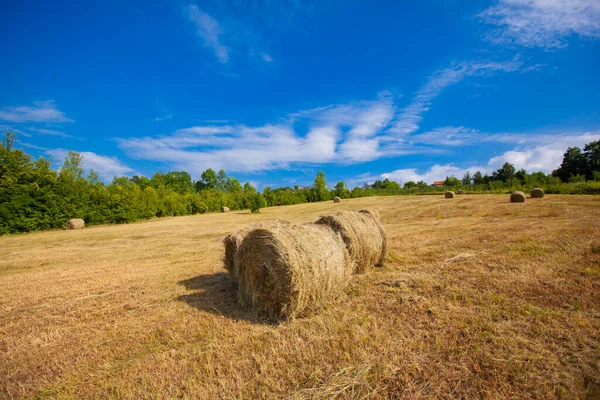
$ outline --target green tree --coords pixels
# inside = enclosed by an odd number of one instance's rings
[[[476,171],[473,175],[473,179],[472,177],[473,183],[475,185],[481,185],[485,183],[483,175],[480,171]]]
[[[594,141],[584,145],[583,156],[586,166],[586,176],[588,180],[594,180],[594,173],[600,172],[600,140]]]
[[[501,181],[507,183],[511,186],[513,185],[513,181],[515,176],[516,170],[513,164],[505,162],[501,168],[493,172],[492,177],[494,180]]]
[[[200,180],[196,182],[197,191],[205,190],[216,189],[218,185],[218,179],[216,174],[213,169],[208,168],[208,169],[202,172]]]
[[[410,188],[419,186],[418,184],[413,181],[408,181],[404,183],[404,188]]]
[[[445,178],[444,184],[445,186],[452,187],[456,187],[461,185],[461,181],[457,178],[454,176],[449,176]]]
[[[313,185],[313,189],[315,196],[316,201],[324,201],[330,199],[330,194],[327,188],[325,174],[323,171],[319,171],[316,177]]]
[[[560,166],[557,170],[553,171],[553,175],[559,177],[563,182],[567,182],[571,176],[580,175],[585,175],[587,171],[586,164],[586,160],[579,147],[569,147],[563,156],[563,160]]]
[[[334,186],[334,195],[339,197],[341,198],[345,198],[349,197],[350,193],[345,183],[341,181]]]
[[[467,170],[462,179],[462,184],[465,185],[471,185],[473,178],[468,170]]]

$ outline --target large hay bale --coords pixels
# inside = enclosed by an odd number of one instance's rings
[[[535,188],[530,191],[530,197],[533,198],[543,198],[545,194],[542,188]]]
[[[362,209],[358,212],[361,213],[373,216],[374,217],[378,220],[379,220],[380,216],[379,212],[375,210],[369,209]]]
[[[510,201],[513,202],[525,202],[526,199],[525,194],[521,191],[515,191],[511,194],[510,198]]]
[[[325,225],[331,228],[335,232],[340,234],[345,243],[351,258],[355,265],[354,272],[359,273],[363,272],[370,267],[382,264],[386,251],[386,235],[377,218],[370,214],[358,212],[344,211],[339,211],[333,215],[320,217],[315,223]]]
[[[346,285],[352,272],[352,265],[342,239],[334,232],[326,227],[312,224],[307,225],[281,224],[275,226],[255,229],[249,232],[242,242],[237,252],[236,259],[239,275],[239,299],[242,304],[275,317],[285,319],[308,315],[322,307],[328,302],[338,296]]]
[[[77,218],[73,218],[75,219],[70,219],[66,224],[66,228],[69,230],[74,230],[83,229],[85,225],[85,223],[83,219]]]
[[[336,196],[335,198],[334,196],[333,202],[336,203],[341,203],[341,198]]]
[[[222,207],[221,208],[221,212],[223,213],[228,212],[231,210],[228,207],[224,206]]]
[[[224,268],[229,272],[231,277],[234,282],[238,282],[238,272],[235,260],[237,251],[243,240],[250,231],[260,228],[276,226],[282,224],[289,224],[289,221],[278,219],[273,221],[267,221],[253,224],[243,228],[234,233],[227,235],[223,241],[225,249],[224,264]]]
[[[464,190],[459,190],[455,193],[458,195],[463,195],[465,194]]]
[[[455,193],[452,191],[446,191],[445,194],[445,198],[453,198],[455,197]]]

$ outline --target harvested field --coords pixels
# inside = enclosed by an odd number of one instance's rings
[[[451,203],[441,196],[410,196],[346,199],[340,205],[329,202],[262,209],[258,215],[239,211],[163,219],[127,225],[88,227],[80,231],[55,231],[0,238],[0,398],[102,398],[111,397],[134,398],[260,398],[453,398],[600,398],[600,196],[546,195],[542,201],[530,201],[515,207],[506,195],[457,196]],[[236,290],[223,266],[223,237],[249,224],[279,218],[306,224],[325,214],[365,208],[379,211],[386,234],[389,256],[385,265],[354,276],[340,299],[313,316],[275,324],[238,306]]]

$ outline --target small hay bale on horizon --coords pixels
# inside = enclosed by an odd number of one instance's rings
[[[336,203],[341,203],[341,198],[336,196],[335,198],[334,196],[333,202]]]
[[[287,319],[309,315],[321,308],[341,294],[351,275],[353,267],[343,241],[339,235],[324,226],[314,225],[279,224],[275,226],[253,229],[246,235],[237,252],[235,261],[239,268],[239,299],[243,306],[252,307],[255,311],[264,312],[276,318]]]
[[[284,224],[289,224],[288,220],[279,219],[271,221],[268,221],[252,224],[226,236],[223,240],[225,249],[224,262],[224,267],[229,273],[233,282],[237,283],[238,279],[238,269],[235,260],[237,251],[243,240],[249,232],[255,229],[262,228]]]
[[[510,201],[513,202],[525,202],[526,200],[525,194],[521,191],[514,191],[511,195],[510,197]]]
[[[545,195],[544,190],[540,188],[535,188],[530,191],[530,197],[533,198],[543,198]]]
[[[452,191],[446,191],[445,194],[445,198],[453,198],[455,197],[455,193]]]
[[[465,194],[464,190],[458,190],[456,193],[456,195],[463,195]]]
[[[382,265],[387,251],[387,241],[385,232],[378,219],[373,214],[364,212],[340,211],[328,216],[322,216],[314,223],[327,226],[342,237],[354,264],[354,273],[362,273],[369,267]]]
[[[224,206],[222,207],[221,208],[221,212],[223,213],[228,212],[231,210],[228,207]]]
[[[85,227],[85,223],[83,219],[78,218],[74,218],[66,222],[66,229],[69,230],[75,230],[82,229]]]

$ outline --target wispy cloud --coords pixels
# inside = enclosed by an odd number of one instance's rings
[[[106,182],[112,180],[113,177],[131,174],[133,170],[124,164],[116,157],[112,157],[101,155],[91,152],[85,152],[79,152],[83,157],[83,167],[86,171],[93,170]],[[60,149],[46,149],[45,153],[52,157],[56,163],[60,163],[64,160],[68,153],[68,150],[58,148]]]
[[[186,14],[190,21],[195,24],[197,34],[202,38],[205,46],[213,51],[215,56],[220,63],[227,64],[229,61],[229,55],[230,49],[221,43],[221,37],[223,33],[223,30],[217,20],[201,10],[195,5],[189,5],[186,9]]]
[[[155,121],[160,122],[160,121],[169,120],[173,118],[174,114],[168,114],[161,117],[157,117],[156,116]]]
[[[434,99],[439,96],[444,89],[461,81],[467,77],[472,76],[489,76],[495,73],[504,72],[513,72],[519,70],[524,65],[520,60],[514,60],[505,62],[485,61],[470,61],[459,63],[454,66],[438,71],[428,78],[424,86],[416,92],[411,103],[404,107],[393,123],[389,131],[390,133],[401,136],[413,133],[419,130],[421,121],[423,120],[423,114],[428,111]]]
[[[261,58],[264,62],[269,63],[273,62],[273,59],[271,55],[265,52],[261,52],[260,55]]]
[[[209,167],[235,172],[254,172],[278,168],[296,168],[302,165],[329,163],[346,164],[367,162],[381,158],[401,155],[445,152],[449,147],[490,140],[476,130],[465,127],[443,127],[419,134],[414,134],[418,129],[424,113],[441,90],[449,85],[457,83],[468,76],[488,76],[494,73],[527,70],[519,60],[504,62],[464,62],[433,75],[403,110],[398,107],[399,97],[388,91],[381,92],[375,100],[359,101],[310,109],[290,114],[273,123],[253,127],[242,124],[230,123],[221,124],[207,123],[177,130],[168,135],[119,139],[119,145],[133,157],[160,162],[176,168],[198,173]],[[498,141],[510,141],[509,135],[503,135]]]
[[[57,136],[65,139],[69,139],[84,140],[80,138],[79,137],[67,134],[61,131],[42,128],[27,127],[26,130],[35,132],[42,135]]]
[[[596,0],[498,0],[494,5],[482,12],[479,16],[483,21],[496,27],[492,31],[487,33],[486,37],[489,41],[500,44],[514,44],[529,47],[539,47],[547,49],[558,48],[567,46],[566,38],[573,35],[577,35],[596,39],[600,37],[600,1]]]
[[[41,123],[55,123],[74,122],[71,118],[66,117],[64,113],[56,108],[56,104],[54,100],[48,100],[46,101],[37,101],[33,103],[33,106],[26,106],[6,107],[0,110],[0,120],[16,123],[38,122]]]

